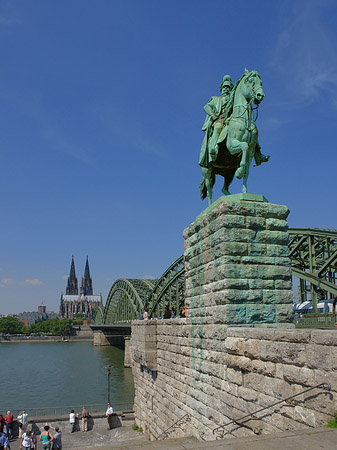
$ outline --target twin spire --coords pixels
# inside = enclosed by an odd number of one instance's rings
[[[85,296],[89,295],[93,295],[92,278],[90,277],[90,273],[88,259],[88,255],[86,258],[86,262],[84,274],[81,279],[80,294],[81,295]],[[69,274],[66,290],[66,295],[78,295],[78,281],[76,276],[74,260],[74,255],[72,255],[72,259],[70,271],[70,276]]]

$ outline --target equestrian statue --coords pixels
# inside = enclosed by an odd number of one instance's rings
[[[204,108],[207,115],[202,129],[205,133],[201,149],[199,163],[202,169],[203,177],[200,186],[201,199],[208,198],[208,203],[212,204],[212,189],[215,183],[216,174],[224,177],[224,186],[222,190],[224,195],[230,195],[229,188],[235,174],[238,179],[243,179],[242,193],[247,193],[247,181],[251,162],[254,157],[256,167],[268,161],[269,157],[262,154],[258,139],[258,133],[254,118],[253,103],[257,108],[264,97],[261,79],[257,71],[250,72],[246,69],[244,75],[238,80],[234,87],[230,75],[224,76],[220,86],[221,97],[213,96]]]

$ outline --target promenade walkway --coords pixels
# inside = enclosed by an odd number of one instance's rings
[[[193,438],[173,439],[158,441],[150,441],[141,433],[132,429],[133,421],[126,421],[120,426],[111,430],[107,429],[106,419],[95,419],[95,425],[92,430],[85,432],[78,431],[74,433],[70,433],[70,427],[67,422],[53,423],[52,426],[59,425],[63,432],[63,450],[73,450],[77,449],[86,450],[91,450],[96,447],[99,450],[155,450],[159,449],[176,450],[246,450],[285,450],[291,449],[312,450],[337,450],[337,429],[331,429],[323,428],[286,432],[268,435],[203,442],[198,441]],[[11,450],[20,450],[19,439],[11,442]],[[42,449],[40,441],[37,448]]]

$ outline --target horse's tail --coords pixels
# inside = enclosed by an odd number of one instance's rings
[[[206,181],[204,175],[200,184],[200,196],[203,201],[207,196],[207,194]]]

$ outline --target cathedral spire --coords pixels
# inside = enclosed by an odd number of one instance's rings
[[[72,259],[70,271],[70,276],[69,274],[66,290],[66,294],[69,295],[78,295],[78,282],[76,277],[74,259],[74,255],[72,255]]]
[[[88,256],[87,255],[85,269],[84,273],[84,277],[82,277],[80,291],[80,295],[85,295],[83,296],[89,295],[93,295],[92,280],[91,276],[90,278],[90,273],[88,260]]]

